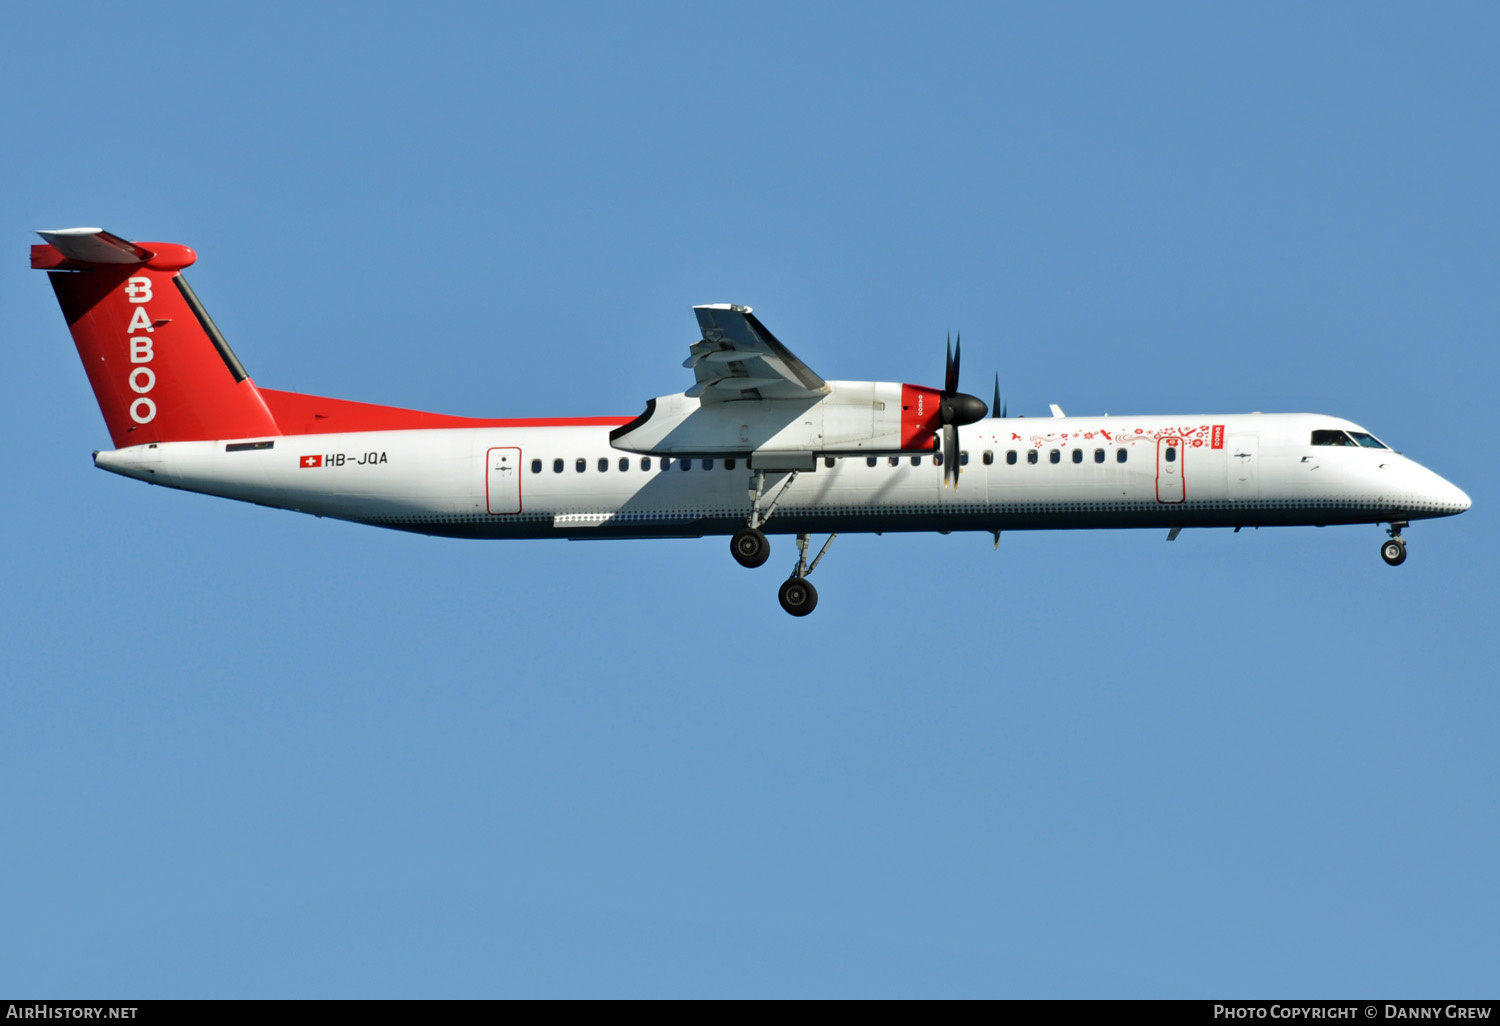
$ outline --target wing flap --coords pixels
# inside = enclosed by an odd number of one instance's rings
[[[714,304],[693,307],[703,337],[690,347],[690,355],[683,365],[694,370],[696,384],[686,393],[707,404],[745,399],[814,399],[829,393],[829,385],[786,348],[753,314],[751,308],[729,304]]]

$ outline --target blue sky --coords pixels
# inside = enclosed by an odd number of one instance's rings
[[[747,5],[435,5],[361,8],[35,7],[10,14],[0,71],[11,423],[0,624],[0,993],[54,996],[964,995],[968,996],[1445,997],[1493,994],[1499,949],[1495,472],[1483,441],[1496,381],[1500,17],[1490,5]],[[774,602],[792,547],[783,539],[760,572],[737,567],[724,541],[471,543],[401,535],[142,486],[90,468],[108,437],[44,276],[25,269],[31,230],[82,224],[197,248],[193,285],[260,385],[475,416],[635,415],[647,397],[683,388],[694,302],[744,302],[825,377],[941,382],[944,334],[963,331],[965,386],[985,397],[998,370],[1012,413],[1317,411],[1347,416],[1469,491],[1470,513],[1409,528],[1410,560],[1386,568],[1376,527],[1242,531],[1043,533],[840,538],[817,573],[818,612],[793,621]]]

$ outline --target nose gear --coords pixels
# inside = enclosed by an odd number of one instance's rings
[[[1409,524],[1405,521],[1391,521],[1388,532],[1390,539],[1381,545],[1381,557],[1389,566],[1400,566],[1406,560],[1406,546],[1400,531]]]

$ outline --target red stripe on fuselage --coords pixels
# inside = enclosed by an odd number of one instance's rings
[[[616,427],[629,422],[630,418],[618,417],[501,419],[473,418],[433,413],[261,388],[260,393],[283,435],[290,435],[443,428],[505,428],[583,426]]]

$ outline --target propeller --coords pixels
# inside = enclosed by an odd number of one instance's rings
[[[949,338],[945,383],[940,402],[940,419],[942,426],[942,450],[944,454],[944,486],[951,481],[956,490],[959,475],[961,458],[958,443],[958,427],[974,423],[984,418],[990,411],[978,397],[958,392],[962,334],[957,339]]]
[[[994,386],[993,401],[990,410],[993,416],[1003,419],[1007,417],[1007,411],[1006,406],[1002,403],[997,372],[995,376]]]

